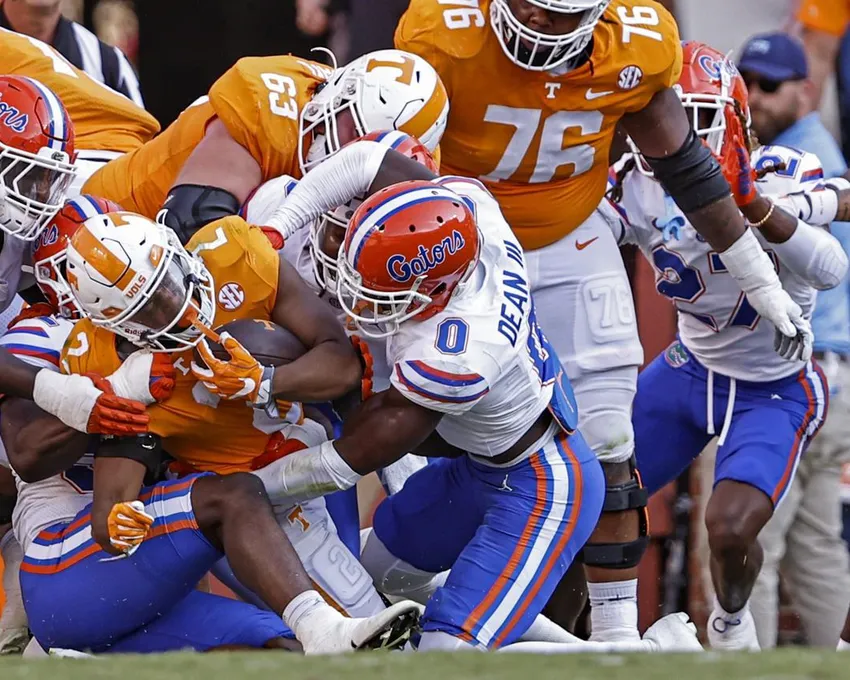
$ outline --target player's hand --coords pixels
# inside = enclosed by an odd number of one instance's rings
[[[275,250],[280,250],[284,247],[285,243],[284,237],[278,230],[273,227],[267,226],[261,226],[260,228],[267,238]]]
[[[784,359],[808,361],[811,357],[813,346],[813,334],[810,323],[804,318],[801,308],[788,294],[777,281],[775,285],[767,286],[748,292],[747,299],[757,312],[775,326],[776,332],[774,348]]]
[[[116,395],[123,398],[135,400],[147,405],[167,400],[172,394],[176,380],[176,371],[168,353],[139,350],[130,355],[114,373],[107,378]]]
[[[153,517],[146,512],[144,504],[138,500],[115,504],[110,511],[107,522],[110,545],[119,552],[129,556],[141,545],[154,521]]]
[[[220,360],[214,356],[205,339],[198,345],[198,353],[208,368],[204,368],[193,361],[191,367],[193,374],[212,393],[222,398],[230,400],[244,399],[259,408],[265,408],[272,401],[272,380],[275,368],[260,364],[237,340],[224,331],[220,336],[221,345],[230,355],[230,361]]]
[[[47,302],[40,302],[24,306],[15,318],[10,321],[8,327],[10,328],[22,321],[45,316],[51,316],[58,313],[57,309]]]
[[[119,397],[114,394],[111,385],[104,379],[98,376],[63,375],[48,369],[43,369],[36,374],[32,400],[44,410],[54,415],[67,425],[82,432],[123,436],[143,434],[148,431],[149,416],[145,412],[145,405],[139,402]]]
[[[721,163],[724,175],[731,187],[736,204],[740,207],[746,206],[756,198],[757,194],[755,181],[757,176],[750,163],[750,153],[745,141],[745,137],[738,124],[729,124],[727,135],[731,134],[731,149],[726,153],[732,156],[723,159]]]

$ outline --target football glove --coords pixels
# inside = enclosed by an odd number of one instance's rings
[[[244,400],[250,402],[256,408],[266,408],[272,401],[272,381],[274,373],[274,367],[260,364],[241,343],[224,331],[220,336],[221,345],[230,355],[230,361],[220,360],[214,356],[205,339],[197,346],[198,353],[208,368],[204,368],[193,361],[191,367],[193,374],[212,394],[228,400]]]
[[[128,556],[133,554],[144,540],[154,521],[153,517],[146,512],[144,504],[138,500],[118,503],[113,506],[108,517],[108,531],[110,544],[116,549]]]
[[[50,303],[44,302],[39,302],[29,305],[25,305],[20,311],[16,317],[9,322],[9,329],[19,322],[44,316],[51,316],[59,312]]]
[[[757,198],[756,183],[756,175],[750,163],[750,153],[739,125],[732,124],[727,130],[727,136],[731,134],[731,144],[725,152],[721,164],[725,177],[731,187],[736,204],[740,207],[746,206]]]
[[[43,369],[36,374],[32,400],[45,411],[54,415],[67,425],[82,432],[122,436],[145,434],[148,430],[149,418],[142,403],[116,396],[110,384],[104,378],[94,375],[63,375],[48,369]]]

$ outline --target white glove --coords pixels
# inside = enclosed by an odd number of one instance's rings
[[[810,324],[803,316],[800,306],[792,300],[781,284],[770,260],[751,230],[747,229],[736,242],[720,255],[722,261],[730,273],[738,282],[749,301],[758,314],[766,318],[786,340],[775,341],[775,349],[784,358],[791,360],[796,359],[807,361],[812,357],[813,334]]]
[[[679,612],[664,617],[660,619],[647,629],[643,636],[642,640],[650,642],[655,652],[701,652],[703,649],[698,639],[696,626],[690,621],[687,614]]]
[[[150,379],[153,360],[153,353],[147,350],[139,350],[131,354],[114,373],[106,378],[117,396],[138,401],[149,406],[157,401],[150,393]]]

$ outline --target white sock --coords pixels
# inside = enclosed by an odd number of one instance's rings
[[[580,638],[576,637],[541,613],[535,619],[525,633],[519,638],[518,642],[535,642],[558,643],[568,644],[572,643],[583,642]]]
[[[422,634],[418,650],[419,652],[430,651],[452,652],[459,651],[469,651],[484,650],[483,646],[480,648],[457,637],[441,631],[427,631]]]
[[[845,651],[850,650],[850,642],[848,642],[842,639],[839,639],[837,646],[837,651]]]
[[[592,640],[600,642],[629,639],[640,640],[638,629],[637,578],[624,581],[603,583],[588,583],[588,588],[591,607],[591,622]]]
[[[287,606],[282,614],[283,620],[294,633],[297,639],[304,645],[308,644],[311,636],[315,634],[317,626],[323,628],[328,619],[343,616],[327,604],[327,603],[316,590],[308,590],[296,596]]]

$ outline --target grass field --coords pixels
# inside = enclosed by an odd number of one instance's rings
[[[24,661],[19,658],[0,658],[0,679],[10,680],[111,680],[127,678],[133,680],[249,680],[263,678],[278,680],[635,680],[793,680],[803,679],[825,680],[850,678],[850,655],[804,650],[783,650],[758,654],[637,655],[633,656],[606,655],[556,656],[477,654],[409,654],[366,653],[344,657],[313,659],[287,654],[266,652],[252,653],[180,654],[143,657],[104,657],[94,660],[50,659]]]

